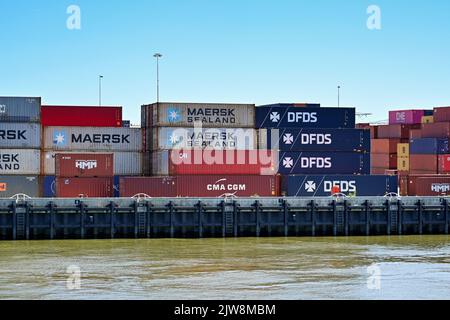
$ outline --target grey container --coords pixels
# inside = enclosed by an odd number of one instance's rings
[[[37,97],[0,97],[0,122],[40,122],[41,116],[41,98]]]
[[[209,148],[219,150],[252,150],[257,149],[257,134],[255,129],[239,128],[240,129],[226,128],[208,128],[202,129],[165,127],[163,128],[154,128],[152,131],[152,144],[151,146],[153,151],[178,149],[202,149]]]
[[[114,152],[114,175],[121,176],[141,176],[143,173],[143,154],[139,152]],[[96,152],[90,152],[82,151],[72,152],[50,151],[45,151],[42,155],[43,170],[42,175],[49,176],[55,175],[55,154],[75,154],[86,153],[91,154]],[[103,152],[97,152],[101,154]]]
[[[15,195],[20,194],[25,194],[33,198],[39,198],[41,194],[40,191],[40,184],[38,176],[10,176],[0,175],[0,198],[9,198]]]
[[[170,151],[156,151],[158,152],[153,152],[151,158],[151,172],[153,176],[168,176],[169,174],[169,163]]]
[[[142,138],[142,131],[138,128],[127,128],[95,127],[44,127],[44,149],[51,151],[55,150],[68,151],[82,150],[90,152],[103,151],[114,152],[112,151],[141,152],[143,147]]]
[[[0,175],[40,175],[40,150],[8,149],[0,149]]]
[[[196,122],[201,123],[204,128],[213,128],[217,127],[226,128],[254,128],[255,124],[255,105],[249,104],[210,104],[188,103],[159,103],[142,106],[142,127],[193,127]]]
[[[30,149],[39,149],[41,146],[41,125],[36,123],[0,123],[0,148],[7,148]]]

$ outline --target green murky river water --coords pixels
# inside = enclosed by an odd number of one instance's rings
[[[127,240],[0,242],[0,299],[245,299],[450,299],[450,237],[445,236],[407,237],[331,238],[296,238],[184,240]],[[67,272],[68,268],[76,273],[72,276]],[[82,274],[79,283],[77,276],[78,271]]]

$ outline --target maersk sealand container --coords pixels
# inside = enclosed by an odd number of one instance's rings
[[[347,195],[362,196],[384,196],[390,193],[398,193],[398,180],[397,176],[369,176],[344,176],[340,175],[332,176],[314,176],[292,175],[282,177],[282,192],[284,196],[293,197],[321,197],[330,196],[335,188],[339,188],[340,192]]]
[[[37,97],[0,97],[0,122],[33,122],[37,123],[40,122],[41,116],[41,98]]]
[[[355,151],[366,152],[371,152],[371,139],[369,130],[351,129],[259,129],[259,145],[260,149],[268,150],[293,151],[328,151],[351,152]]]
[[[36,123],[8,123],[4,122],[0,124],[0,148],[23,149],[39,149],[41,145],[41,126]]]
[[[297,174],[301,175],[324,174],[328,175],[339,174],[349,175],[356,174],[364,175],[365,174],[370,175],[370,153],[360,153],[356,152],[352,153],[346,152],[279,152],[279,169],[278,173],[284,175],[292,175]]]
[[[141,108],[142,118],[142,128],[159,127],[194,127],[194,123],[201,123],[202,127],[207,128],[254,128],[255,112],[255,104],[225,104],[203,103],[155,103],[157,104],[145,105]]]
[[[256,107],[256,128],[319,128],[354,129],[355,127],[356,117],[355,108],[303,108],[305,109],[294,107],[285,108],[273,107]]]

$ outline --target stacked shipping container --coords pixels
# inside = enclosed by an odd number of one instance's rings
[[[371,137],[374,133],[363,127],[355,130],[355,110],[351,108],[310,108],[303,110],[290,106],[285,107],[274,105],[260,107],[256,108],[256,124],[259,130],[259,147],[265,149],[279,150],[279,173],[283,175],[282,191],[285,196],[328,196],[334,193],[339,192],[347,194],[376,196],[397,191],[397,183],[390,178],[385,176],[375,177],[370,175],[370,163]]]
[[[43,133],[41,165],[44,178],[44,194],[61,197],[85,195],[91,197],[108,195],[113,196],[114,175],[118,176],[142,176],[142,133],[141,129],[127,128],[123,126],[121,107],[86,107],[64,106],[42,106]],[[75,171],[78,164],[86,166],[95,163],[97,171],[101,169],[105,171],[105,160],[108,164],[108,174],[94,175],[87,173],[81,175]],[[59,168],[63,159],[70,163],[71,169],[64,167]],[[80,192],[81,186],[89,185],[85,192]],[[85,172],[95,171],[91,168]]]
[[[142,125],[144,132],[144,146],[146,155],[144,165],[146,174],[156,176],[152,178],[137,179],[127,178],[121,179],[120,185],[121,195],[129,196],[133,194],[142,193],[152,196],[161,195],[161,189],[169,195],[183,197],[192,196],[215,197],[223,195],[248,196],[279,196],[279,182],[273,162],[274,156],[271,152],[257,152],[257,134],[254,128],[255,116],[255,105],[247,104],[197,104],[175,103],[158,103],[142,106]]]
[[[0,97],[0,198],[11,197],[19,193],[34,197],[39,197],[40,193],[39,188],[39,180],[40,168],[39,164],[40,160],[41,122],[40,110],[41,106],[41,98],[31,97],[27,98],[19,97]]]

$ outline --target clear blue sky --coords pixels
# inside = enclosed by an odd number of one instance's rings
[[[357,107],[359,112],[373,112],[372,121],[386,119],[389,108],[428,107],[450,105],[450,0],[419,1],[393,0],[282,0],[278,1],[250,0],[56,0],[1,0],[0,5],[0,39],[2,44],[0,52],[0,95],[42,96],[45,104],[98,104],[98,74],[104,75],[103,102],[109,105],[123,105],[126,118],[138,124],[140,116],[140,105],[156,101],[154,52],[160,52],[165,56],[161,62],[161,100],[185,102],[237,102],[263,104],[278,102],[319,102],[326,106],[337,105],[336,85],[342,85],[342,104]],[[366,27],[367,7],[372,4],[379,5],[382,15],[382,30],[372,31]],[[66,28],[67,6],[75,4],[81,8],[81,30],[71,31]]]

